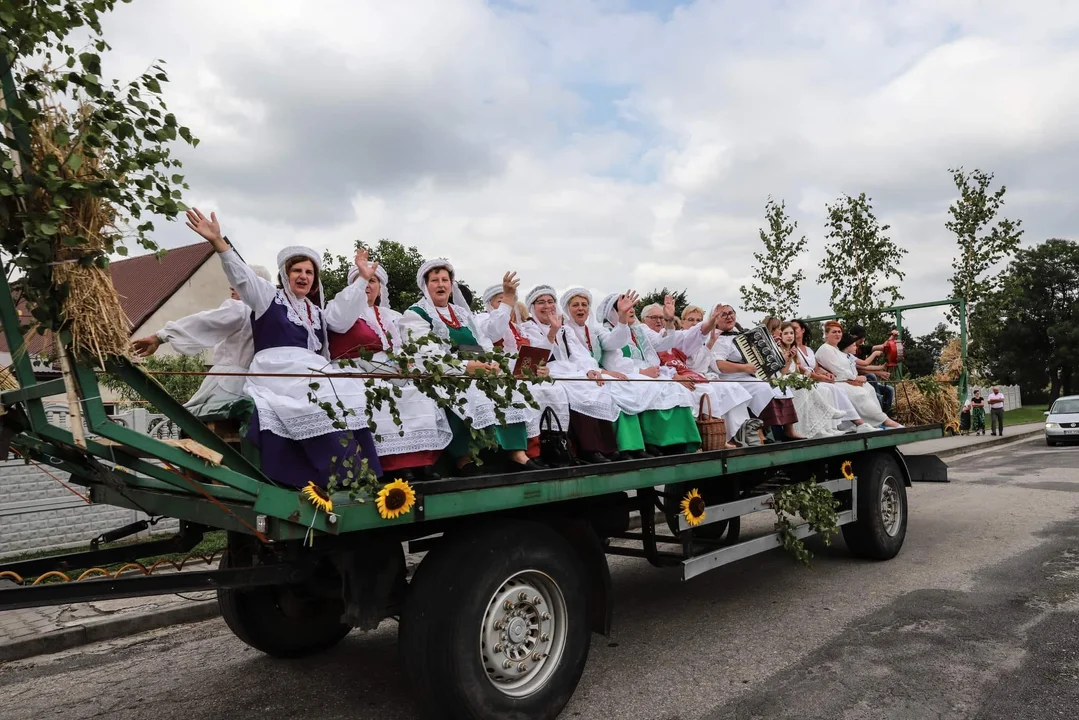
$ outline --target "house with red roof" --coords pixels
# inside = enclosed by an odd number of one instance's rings
[[[151,334],[162,328],[166,322],[218,306],[229,297],[230,289],[229,283],[209,243],[199,243],[170,249],[160,259],[153,253],[116,261],[110,264],[110,273],[131,329],[131,337],[136,338]],[[52,344],[51,335],[35,334],[28,335],[28,350],[34,362],[35,371],[45,377],[56,374],[56,370],[45,359]],[[0,332],[0,363],[9,367],[12,361],[11,350]],[[30,314],[20,301],[19,313],[28,325],[31,321]],[[173,353],[167,343],[158,350],[158,354]]]

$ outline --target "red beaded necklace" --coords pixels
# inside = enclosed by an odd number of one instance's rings
[[[450,319],[446,319],[436,306],[436,312],[444,323],[448,326],[454,329],[458,329],[462,326],[454,312],[452,304],[447,306],[450,314]]]

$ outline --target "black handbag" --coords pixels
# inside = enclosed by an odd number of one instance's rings
[[[563,467],[575,464],[567,434],[563,428],[560,420],[550,407],[544,409],[540,422],[540,457],[545,464],[554,467]]]

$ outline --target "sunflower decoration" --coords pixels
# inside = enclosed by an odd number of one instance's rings
[[[700,525],[706,517],[705,503],[697,488],[694,488],[687,493],[681,502],[681,512],[689,525],[694,526]]]
[[[844,478],[849,481],[854,480],[855,476],[853,469],[852,462],[849,460],[845,460],[841,465],[840,470]]]
[[[376,506],[380,515],[384,519],[394,519],[411,511],[416,499],[415,492],[407,481],[399,478],[383,486],[376,496]]]
[[[328,513],[332,512],[333,508],[333,503],[327,492],[310,481],[302,490],[303,495],[307,498],[316,509]]]

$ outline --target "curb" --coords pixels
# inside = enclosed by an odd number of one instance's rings
[[[1038,436],[1044,433],[1044,429],[1037,429],[1004,436],[992,437],[989,439],[976,444],[962,445],[931,453],[911,453],[914,454],[933,454],[942,459],[972,453],[984,448],[988,448]]]
[[[131,635],[168,626],[204,621],[219,616],[219,607],[217,601],[209,600],[179,607],[152,612],[117,617],[84,625],[78,625],[0,645],[0,662],[7,662],[60,651],[89,644]]]

